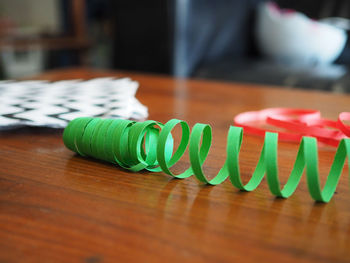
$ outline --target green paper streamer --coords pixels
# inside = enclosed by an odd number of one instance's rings
[[[78,118],[71,121],[65,129],[63,135],[64,144],[69,149],[83,156],[88,156],[116,164],[125,169],[136,172],[144,169],[155,172],[163,172],[176,178],[186,178],[193,175],[201,182],[211,185],[222,184],[228,177],[233,186],[244,191],[252,191],[258,187],[265,175],[266,175],[269,188],[272,194],[278,197],[287,198],[293,194],[296,189],[305,169],[309,193],[314,200],[321,202],[329,202],[334,194],[344,167],[346,157],[350,157],[350,139],[343,139],[339,144],[328,176],[323,188],[321,190],[318,167],[317,139],[310,137],[302,137],[295,163],[287,182],[282,189],[278,177],[277,157],[278,135],[267,131],[258,163],[248,183],[244,185],[240,177],[239,154],[243,137],[243,128],[231,126],[228,133],[226,150],[227,154],[226,160],[219,173],[209,181],[203,172],[202,168],[211,147],[212,134],[210,125],[197,123],[190,133],[190,128],[185,121],[173,119],[164,124],[150,120],[143,122],[136,122],[128,120],[91,118]],[[189,149],[190,167],[181,174],[175,175],[169,169],[180,160],[188,147]],[[177,125],[181,125],[182,135],[178,148],[174,150],[174,142],[171,132]]]

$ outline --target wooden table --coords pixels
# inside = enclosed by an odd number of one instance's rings
[[[194,178],[175,180],[162,173],[131,173],[109,164],[77,156],[63,146],[61,130],[27,128],[0,133],[0,262],[166,262],[241,262],[245,260],[254,262],[350,262],[350,199],[346,166],[335,196],[329,204],[314,203],[309,195],[304,177],[295,194],[287,200],[277,199],[270,194],[265,180],[256,191],[248,193],[238,191],[227,181],[219,186],[211,187],[200,184]],[[349,111],[350,96],[263,86],[176,79],[162,76],[111,72],[94,72],[83,68],[44,73],[39,79],[55,80],[107,76],[128,76],[140,82],[137,98],[149,108],[149,118],[163,122],[173,118],[185,119],[191,126],[198,122],[211,124],[213,128],[213,146],[205,165],[207,174],[214,176],[222,165],[225,157],[226,134],[234,116],[242,111],[257,110],[268,107],[299,107],[317,109],[326,117],[335,119],[340,111]],[[241,157],[241,169],[244,179],[248,180],[258,159],[263,139],[245,135]],[[290,143],[280,143],[279,150],[280,179],[285,182],[293,165],[298,145]],[[334,155],[334,148],[322,148],[320,152],[320,171],[325,179]],[[175,170],[181,171],[189,164],[186,156]]]

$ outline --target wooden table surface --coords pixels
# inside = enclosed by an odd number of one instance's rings
[[[194,178],[176,180],[162,173],[131,173],[109,164],[78,156],[64,147],[62,140],[62,130],[31,128],[0,132],[0,262],[84,262],[89,263],[110,262],[240,262],[244,260],[254,262],[350,262],[350,198],[348,186],[348,170],[347,165],[334,198],[327,204],[315,203],[309,195],[304,177],[295,194],[288,199],[276,199],[270,194],[265,179],[257,190],[249,193],[237,191],[228,181],[214,187],[202,185]],[[184,80],[152,75],[111,72],[96,72],[85,69],[71,69],[45,73],[37,78],[51,80],[90,78],[104,76],[129,76],[141,83],[136,97],[149,108],[149,118],[163,122],[173,118],[185,119],[191,126],[198,122],[211,124],[213,128],[213,146],[204,167],[209,176],[214,176],[225,161],[226,134],[235,115],[243,111],[262,109],[268,107],[300,107],[320,110],[324,117],[335,119],[340,111],[349,111],[350,96],[273,87],[194,80]],[[241,155],[241,169],[244,180],[248,180],[258,160],[263,139],[245,135]],[[292,143],[279,143],[279,162],[281,183],[285,182],[290,172],[299,146]],[[320,165],[323,181],[327,174],[334,155],[334,148],[321,148],[319,152]],[[186,156],[174,170],[179,171],[185,169],[189,163]]]

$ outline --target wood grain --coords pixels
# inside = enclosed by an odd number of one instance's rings
[[[304,177],[294,196],[286,200],[276,199],[270,194],[265,181],[255,192],[247,193],[237,191],[228,181],[219,186],[211,187],[199,184],[195,179],[175,180],[162,173],[130,173],[110,164],[77,156],[65,148],[61,140],[62,130],[26,128],[0,133],[0,262],[234,262],[273,262],[350,262],[350,199],[346,167],[335,196],[329,204],[314,203],[309,195]],[[298,107],[319,109],[325,117],[335,119],[340,111],[349,111],[350,96],[288,89],[283,87],[269,87],[195,80],[174,79],[170,77],[123,72],[99,72],[86,69],[70,69],[46,73],[36,78],[54,80],[81,78],[85,79],[102,76],[128,76],[140,82],[137,98],[149,108],[149,118],[164,122],[172,118],[185,119],[191,126],[197,122],[212,124],[213,130],[213,146],[204,170],[213,177],[224,162],[225,154],[226,134],[234,116],[242,111],[262,109],[268,107]],[[258,159],[263,139],[245,135],[240,164],[244,179],[248,180]],[[281,182],[285,182],[293,165],[298,145],[289,143],[279,143],[279,161]],[[333,148],[321,148],[319,154],[321,172],[324,180],[335,152]],[[179,171],[187,167],[188,161],[185,157],[174,170]]]

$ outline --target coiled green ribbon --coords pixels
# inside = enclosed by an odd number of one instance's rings
[[[281,188],[278,176],[277,155],[278,136],[276,133],[266,132],[263,148],[257,165],[249,182],[244,185],[241,180],[239,164],[239,154],[243,136],[242,128],[231,126],[228,133],[226,152],[227,156],[225,163],[217,175],[211,181],[204,175],[202,167],[211,146],[212,134],[210,125],[195,123],[191,133],[188,124],[184,121],[173,119],[164,124],[150,120],[143,122],[137,122],[119,119],[77,118],[70,122],[64,131],[63,136],[64,143],[67,148],[83,156],[88,156],[116,164],[124,168],[135,172],[145,169],[155,172],[163,172],[177,178],[186,178],[193,175],[201,182],[212,185],[220,184],[229,177],[232,184],[240,190],[249,191],[256,189],[266,174],[268,186],[272,194],[276,196],[286,198],[292,195],[299,183],[304,170],[306,168],[307,183],[310,194],[315,201],[328,202],[334,194],[347,157],[349,163],[350,151],[350,139],[344,139],[340,141],[336,154],[323,190],[320,186],[318,163],[317,140],[311,137],[302,137],[295,163],[287,183]],[[169,169],[178,162],[189,146],[190,167],[182,173],[175,175]],[[171,132],[177,125],[181,125],[182,133],[181,141],[175,152],[173,148],[174,142]]]

